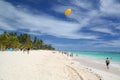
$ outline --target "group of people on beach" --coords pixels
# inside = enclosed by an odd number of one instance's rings
[[[24,51],[28,51],[27,52],[29,55],[30,48],[24,49],[21,48],[20,50],[24,52]]]
[[[73,53],[65,52],[62,51],[61,53],[71,57],[73,57]]]

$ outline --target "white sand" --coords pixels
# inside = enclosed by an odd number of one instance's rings
[[[98,76],[94,73],[90,72],[91,71],[83,67],[81,67],[76,64],[69,58],[68,57],[57,52],[53,53],[53,51],[45,51],[39,50],[37,51],[30,51],[30,54],[27,54],[27,52],[24,53],[20,51],[8,51],[0,52],[0,80],[100,80]],[[114,79],[112,80],[116,80],[118,79]]]

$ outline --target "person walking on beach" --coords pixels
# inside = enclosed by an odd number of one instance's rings
[[[105,63],[106,61],[106,66],[108,70],[109,68],[110,61],[107,57]]]
[[[29,52],[30,48],[27,48],[27,52],[29,55]]]

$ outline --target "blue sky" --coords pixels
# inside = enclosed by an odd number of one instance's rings
[[[120,51],[120,0],[0,0],[0,34],[4,31],[9,31],[7,32],[14,31],[20,33],[27,33],[33,36],[36,36],[45,41],[45,43],[53,45],[56,49],[63,50],[70,50],[91,51]],[[65,17],[64,12],[67,8],[71,8],[72,12],[70,16],[66,16]]]

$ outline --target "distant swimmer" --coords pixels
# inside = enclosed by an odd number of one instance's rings
[[[105,63],[106,61],[106,66],[108,70],[109,68],[110,61],[107,57]]]

